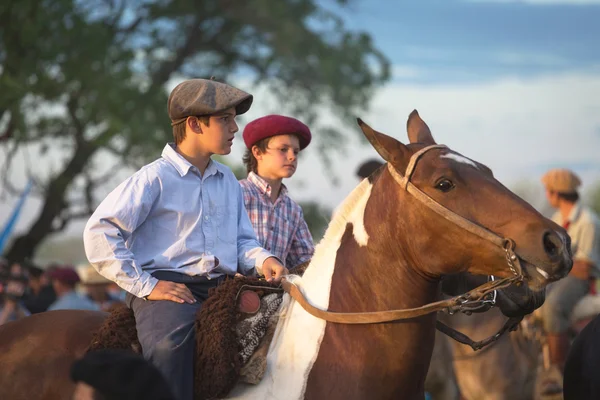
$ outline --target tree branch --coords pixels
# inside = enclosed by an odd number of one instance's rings
[[[0,136],[0,143],[6,141],[8,141],[12,136],[14,132],[15,128],[15,126],[12,114],[10,114],[9,117],[5,131]]]
[[[171,75],[181,67],[185,61],[194,51],[199,41],[201,20],[197,16],[192,24],[186,38],[184,45],[178,49],[174,58],[172,61],[165,61],[151,77],[152,85],[157,86],[162,86],[169,79]]]

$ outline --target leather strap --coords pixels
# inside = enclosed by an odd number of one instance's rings
[[[446,325],[437,319],[436,323],[436,329],[453,339],[461,343],[470,346],[475,352],[498,340],[506,332],[514,331],[522,320],[523,316],[518,317],[512,317],[508,319],[500,330],[495,334],[483,340],[475,342],[466,335]]]
[[[427,304],[423,306],[409,309],[403,309],[367,312],[334,312],[318,308],[312,305],[306,298],[299,287],[284,277],[281,282],[282,288],[310,314],[318,318],[331,322],[345,324],[369,324],[389,322],[410,319],[440,311],[445,311],[451,314],[461,310],[464,307],[468,307],[470,303],[477,302],[491,292],[505,288],[516,282],[517,277],[505,278],[488,282],[462,295],[453,297],[449,299]]]

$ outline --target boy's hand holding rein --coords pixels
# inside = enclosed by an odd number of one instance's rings
[[[288,270],[279,262],[277,258],[273,257],[268,257],[263,263],[260,273],[264,275],[266,281],[271,282],[279,282],[283,276],[288,274]]]

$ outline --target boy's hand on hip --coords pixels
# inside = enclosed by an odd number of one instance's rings
[[[196,300],[185,284],[171,282],[169,281],[159,280],[158,282],[151,292],[147,297],[148,300],[166,300],[178,303],[182,303],[186,302],[190,304],[196,303]]]
[[[262,272],[265,278],[269,282],[276,282],[280,281],[283,276],[288,274],[288,270],[274,257],[268,257],[264,262],[262,266]]]

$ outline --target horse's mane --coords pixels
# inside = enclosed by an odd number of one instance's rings
[[[332,243],[337,243],[341,238],[346,229],[348,223],[353,221],[357,216],[357,212],[364,213],[364,208],[357,210],[358,205],[366,204],[365,194],[370,194],[372,186],[368,179],[364,179],[346,198],[335,211],[328,227],[322,239],[316,247],[314,259],[316,259],[319,253],[325,251],[328,245]]]

